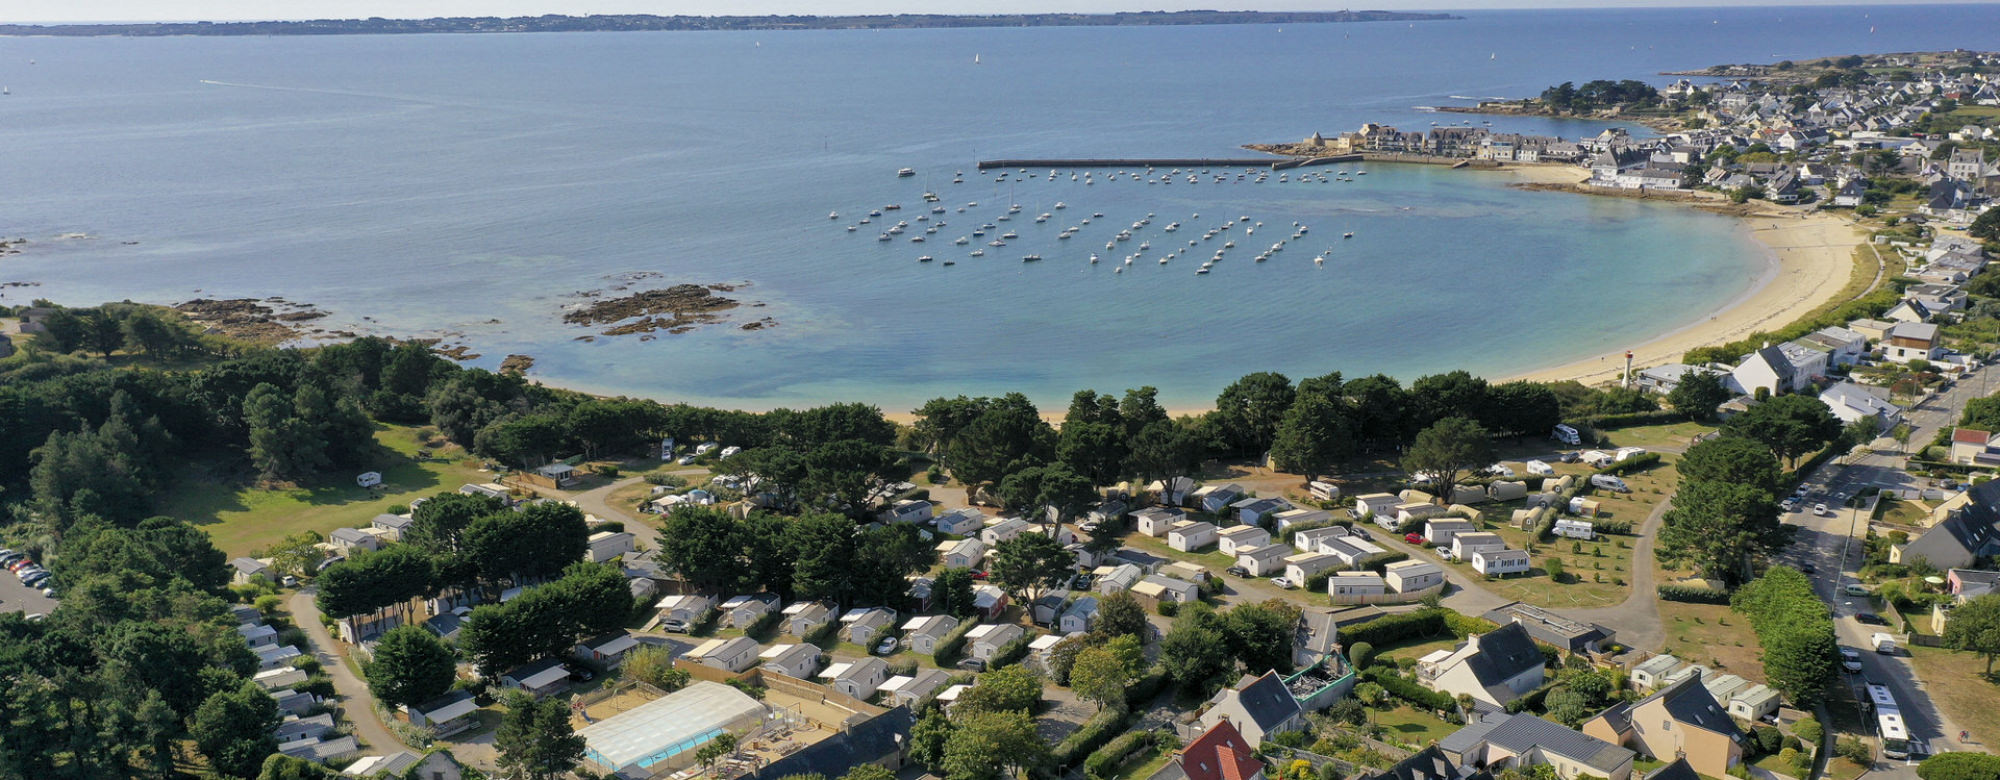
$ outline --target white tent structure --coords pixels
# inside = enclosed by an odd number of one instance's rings
[[[723,733],[740,735],[757,727],[768,711],[763,704],[729,685],[699,680],[677,692],[590,725],[577,732],[586,740],[585,759],[599,771],[642,777],[691,763],[696,750]]]

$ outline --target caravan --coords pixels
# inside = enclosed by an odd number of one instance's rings
[[[1575,446],[1581,444],[1581,438],[1577,429],[1566,424],[1557,424],[1552,431],[1552,438],[1564,444]]]
[[[1604,474],[1599,474],[1590,476],[1590,483],[1593,487],[1623,493],[1631,492],[1629,487],[1620,477]]]

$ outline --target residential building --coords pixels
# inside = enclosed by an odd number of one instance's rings
[[[574,646],[573,655],[576,659],[593,663],[605,669],[616,669],[620,667],[628,654],[639,646],[639,640],[627,632],[620,630],[580,641]]]
[[[1251,526],[1260,526],[1267,525],[1270,518],[1277,513],[1289,511],[1295,508],[1291,502],[1278,497],[1242,499],[1236,502],[1229,507],[1235,510],[1238,522]]]
[[[950,615],[930,615],[911,618],[902,625],[909,647],[915,652],[928,655],[934,655],[938,644],[951,632],[960,625],[960,620]]]
[[[1469,520],[1458,518],[1434,518],[1425,522],[1423,537],[1426,543],[1438,546],[1450,546],[1454,537],[1459,534],[1476,532],[1476,525]]]
[[[1407,594],[1444,583],[1444,570],[1436,564],[1414,560],[1406,560],[1385,565],[1383,576],[1386,583],[1397,592]]]
[[[918,670],[914,676],[898,676],[890,678],[882,684],[880,690],[889,694],[893,703],[916,709],[927,703],[951,678],[946,672],[936,669]]]
[[[1432,689],[1454,694],[1469,694],[1486,709],[1498,709],[1541,685],[1544,679],[1544,658],[1523,626],[1510,623],[1488,633],[1470,635],[1454,649],[1435,651],[1419,660],[1417,667],[1419,681]]]
[[[1891,327],[1883,344],[1884,359],[1894,362],[1907,363],[1913,360],[1933,360],[1939,355],[1939,329],[1936,324],[1925,322],[1900,322]]]
[[[234,571],[232,575],[232,583],[240,585],[255,582],[272,582],[275,578],[272,572],[271,559],[258,559],[246,557],[231,559],[230,564]]]
[[[1159,575],[1148,575],[1131,586],[1130,591],[1135,598],[1150,606],[1169,601],[1184,604],[1199,600],[1199,588],[1195,583]]]
[[[1165,537],[1173,526],[1186,520],[1186,513],[1180,509],[1169,507],[1150,507],[1133,513],[1135,528],[1139,533],[1155,538]]]
[[[1229,720],[1221,720],[1205,729],[1202,734],[1174,753],[1167,764],[1146,780],[1265,780],[1264,762],[1256,757],[1254,744],[1250,743]]]
[[[933,519],[934,505],[927,500],[910,499],[896,502],[878,513],[877,519],[885,523],[903,522],[908,523],[921,523]]]
[[[880,687],[890,676],[887,662],[877,657],[869,657],[860,660],[833,664],[818,674],[818,678],[826,681],[827,685],[835,690],[852,697],[865,700],[873,696]]]
[[[1559,780],[1575,780],[1583,776],[1620,780],[1633,780],[1634,752],[1609,741],[1562,726],[1527,713],[1492,713],[1439,740],[1437,747],[1447,758],[1463,766],[1480,766],[1490,771],[1544,765],[1551,767]]]
[[[1233,557],[1238,555],[1240,551],[1270,545],[1272,538],[1269,532],[1255,524],[1245,524],[1221,530],[1215,534],[1219,553]]]
[[[1968,490],[1965,504],[1932,527],[1903,545],[1890,547],[1891,563],[1906,563],[1922,558],[1935,568],[1961,568],[1969,566],[1975,558],[2000,543],[2000,534],[1995,531],[2000,522],[2000,479],[1979,484]]]
[[[623,555],[636,549],[636,537],[630,532],[605,532],[592,533],[588,538],[587,558],[593,563],[601,563],[617,559]]]
[[[1321,542],[1325,540],[1348,536],[1350,532],[1348,528],[1341,526],[1329,526],[1301,531],[1293,535],[1293,545],[1299,552],[1317,552]]]
[[[1743,753],[1736,724],[1705,688],[1699,675],[1692,675],[1673,682],[1639,702],[1621,702],[1583,723],[1582,730],[1585,734],[1614,744],[1627,745],[1658,760],[1685,757],[1697,772],[1712,777],[1727,777],[1730,769],[1742,761]]]
[[[1474,551],[1471,558],[1472,567],[1482,575],[1499,576],[1528,572],[1531,568],[1530,554],[1522,550],[1504,549],[1483,549]]]
[[[740,636],[726,639],[710,639],[682,656],[690,661],[730,672],[743,672],[755,665],[758,659],[759,647],[757,642],[747,637]]]
[[[1206,522],[1187,522],[1183,521],[1169,529],[1167,537],[1169,546],[1177,551],[1192,552],[1215,544],[1217,539],[1217,530],[1214,525]]]
[[[1819,394],[1819,399],[1827,405],[1832,414],[1844,424],[1851,424],[1864,420],[1874,423],[1876,432],[1886,431],[1902,420],[1904,410],[1867,388],[1848,381],[1843,381],[1831,385]]]
[[[1314,508],[1299,508],[1277,512],[1271,515],[1273,531],[1281,534],[1294,527],[1298,526],[1327,523],[1331,521],[1331,515],[1328,511]]]
[[[1128,590],[1140,581],[1146,574],[1138,567],[1128,563],[1110,567],[1100,567],[1104,573],[1096,574],[1094,589],[1101,595],[1107,595]]]
[[[1355,496],[1353,512],[1357,518],[1373,515],[1378,519],[1384,516],[1393,516],[1397,506],[1403,503],[1400,498],[1392,494],[1384,493],[1374,493]]]
[[[677,621],[691,627],[700,622],[713,608],[713,598],[704,595],[692,594],[664,596],[656,605],[660,622]]]
[[[736,596],[724,602],[719,608],[722,613],[723,625],[739,629],[746,629],[771,612],[778,609],[780,605],[780,597],[771,593],[755,593]]]
[[[1363,572],[1337,572],[1328,578],[1327,585],[1328,593],[1336,603],[1353,603],[1364,599],[1385,596],[1389,589],[1382,575],[1365,571]]]
[[[1725,383],[1732,391],[1746,395],[1754,395],[1761,387],[1767,394],[1776,395],[1801,390],[1810,383],[1810,376],[1797,370],[1781,349],[1777,347],[1767,346],[1744,357],[1730,373]]]
[[[974,587],[974,605],[983,620],[997,620],[1011,603],[1010,596],[1000,587],[990,584],[982,584]]]
[[[1027,631],[1022,626],[1011,624],[982,624],[974,628],[966,634],[970,655],[981,660],[990,660],[1005,646],[1024,637]]]
[[[803,680],[812,680],[822,665],[822,654],[819,647],[806,643],[782,643],[771,646],[758,654],[763,669]]]
[[[1967,428],[1955,428],[1950,443],[1950,461],[1956,464],[1992,467],[2000,467],[2000,438],[1986,431]]]
[[[1454,559],[1461,561],[1470,561],[1472,553],[1483,550],[1498,550],[1506,548],[1504,541],[1500,534],[1489,532],[1454,533],[1450,546]]]
[[[523,691],[538,698],[558,692],[568,686],[568,670],[564,668],[561,660],[553,657],[545,657],[537,661],[509,670],[501,675],[500,682],[505,687]]]
[[[1289,556],[1285,559],[1285,575],[1287,579],[1301,586],[1313,576],[1332,569],[1340,563],[1340,559],[1330,554],[1314,552]]]
[[[838,611],[826,604],[818,602],[796,602],[782,609],[783,616],[781,620],[786,634],[798,637],[807,636],[838,617]]]
[[[1683,664],[1676,656],[1662,654],[1651,657],[1633,666],[1629,673],[1629,677],[1635,689],[1642,691],[1649,691],[1663,684],[1669,677],[1682,668]]]
[[[1074,633],[1090,631],[1095,627],[1099,611],[1099,601],[1095,597],[1085,596],[1075,599],[1057,620],[1057,629],[1065,635]]]
[[[1610,644],[1613,633],[1611,629],[1592,623],[1568,619],[1540,607],[1516,601],[1485,612],[1482,618],[1500,625],[1517,624],[1523,627],[1532,639],[1569,652],[1597,652]]]
[[[1286,557],[1292,553],[1292,549],[1282,544],[1269,544],[1264,546],[1239,550],[1236,556],[1236,565],[1245,569],[1250,576],[1266,577],[1277,576],[1284,569]]]
[[[958,540],[941,542],[936,548],[944,568],[980,568],[988,547],[980,538],[966,538]]]
[[[448,737],[478,725],[478,718],[472,716],[479,708],[472,693],[464,690],[455,690],[414,706],[407,706],[403,708],[411,723],[428,729],[439,738]]]
[[[1213,514],[1219,514],[1231,504],[1243,496],[1245,490],[1239,485],[1232,483],[1219,486],[1205,486],[1194,491],[1190,497],[1190,502],[1203,511]]]
[[[1018,518],[1007,518],[986,527],[980,534],[980,540],[989,548],[996,547],[1002,542],[1009,540],[1024,533],[1030,532],[1033,528],[1033,524],[1024,519]]]
[[[985,515],[976,509],[964,507],[936,516],[935,528],[941,533],[956,536],[964,536],[975,534],[984,527]]]
[[[873,607],[849,611],[840,618],[843,625],[842,632],[847,640],[864,647],[870,647],[876,637],[894,628],[897,617],[896,611],[885,607]]]
[[[1352,535],[1321,539],[1316,552],[1334,556],[1344,566],[1355,567],[1374,557],[1385,554],[1383,549],[1362,538]]]
[[[371,527],[386,532],[389,539],[393,541],[401,541],[403,533],[414,520],[408,515],[379,514],[371,520]]]
[[[1244,675],[1235,686],[1219,691],[1210,701],[1209,706],[1200,716],[1199,723],[1206,729],[1212,729],[1219,723],[1226,721],[1237,729],[1249,747],[1256,748],[1271,734],[1303,728],[1305,723],[1302,707],[1275,671],[1267,671],[1261,675]]]

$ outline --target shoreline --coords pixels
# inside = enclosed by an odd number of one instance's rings
[[[1756,212],[1737,216],[1747,234],[1765,250],[1766,268],[1749,289],[1716,307],[1706,318],[1688,323],[1631,346],[1634,370],[1678,361],[1690,349],[1731,342],[1761,331],[1775,330],[1800,319],[1839,295],[1852,273],[1854,249],[1865,242],[1851,222],[1832,215],[1767,205]],[[1497,381],[1578,381],[1587,385],[1617,379],[1623,370],[1623,349],[1604,354],[1490,379]],[[1520,184],[1573,185],[1587,179],[1587,172],[1571,166],[1534,165],[1501,170],[1513,172]],[[1564,189],[1577,194],[1603,196],[1592,192]],[[1693,201],[1678,201],[1701,207]]]

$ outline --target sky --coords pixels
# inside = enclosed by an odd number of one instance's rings
[[[419,18],[438,16],[505,16],[558,14],[629,13],[718,15],[733,14],[834,14],[904,12],[961,13],[1104,12],[1131,10],[1178,10],[1190,8],[1280,10],[1338,10],[1342,8],[1381,10],[1472,10],[1533,7],[1822,5],[1825,0],[1438,0],[1244,0],[942,0],[687,0],[678,3],[655,0],[6,0],[0,3],[0,22],[204,21],[386,17]],[[1855,4],[1909,4],[1895,0],[1861,0]]]

